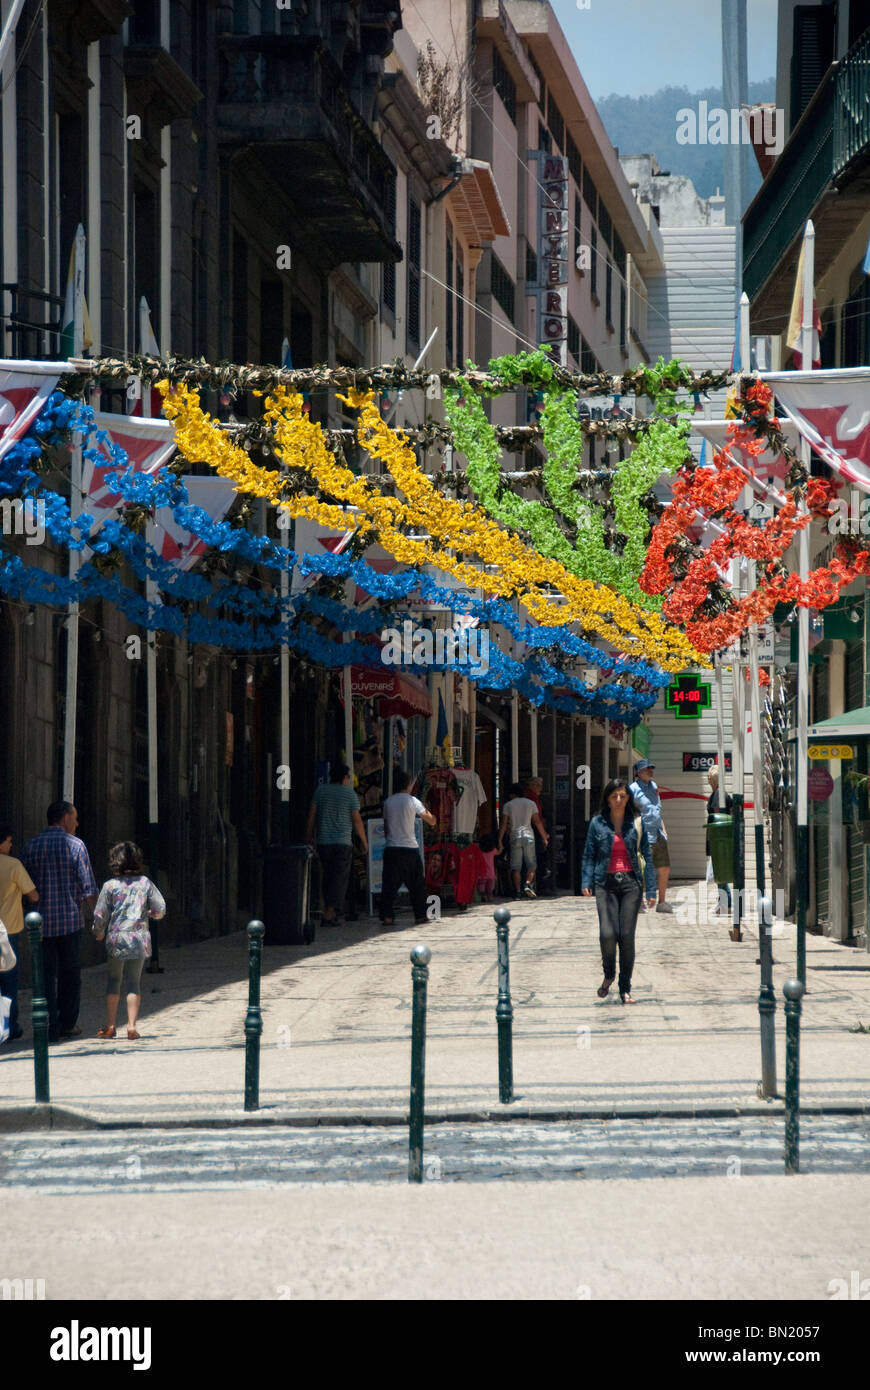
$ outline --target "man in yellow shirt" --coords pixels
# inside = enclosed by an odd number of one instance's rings
[[[20,948],[16,938],[23,932],[24,924],[22,898],[26,898],[31,907],[38,902],[39,895],[31,878],[20,861],[11,856],[12,832],[9,824],[1,823],[0,828],[0,918],[6,925],[10,941],[17,958],[20,954]],[[18,977],[18,963],[11,970],[0,974],[0,993],[12,1000],[9,1022],[11,1041],[22,1036],[23,1031],[19,1024],[17,999]]]

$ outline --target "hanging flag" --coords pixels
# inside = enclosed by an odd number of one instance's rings
[[[154,420],[103,412],[95,412],[95,421],[98,429],[106,431],[115,443],[124,450],[136,471],[146,474],[154,473],[171,458],[175,450],[175,437],[173,424],[165,419]],[[102,510],[107,513],[118,512],[123,504],[122,496],[106,479],[106,473],[117,468],[105,443],[99,446],[107,461],[103,466],[88,459],[83,460],[82,493],[82,510]]]
[[[442,693],[439,689],[438,700],[438,715],[436,737],[436,743],[443,749],[447,766],[452,766],[453,762],[451,738],[449,734],[446,713]]]
[[[20,359],[0,360],[0,458],[24,437],[39,415],[63,372],[67,371],[67,362],[37,362]]]
[[[177,523],[171,508],[156,508],[154,522],[154,546],[160,556],[184,571],[188,570],[206,550],[206,543]],[[216,477],[184,476],[181,480],[187,488],[189,504],[205,511],[213,522],[222,522],[237,495],[232,480]]]
[[[795,370],[801,370],[804,366],[801,348],[802,340],[803,300],[803,283],[805,248],[802,242],[798,263],[795,287],[793,295],[786,337],[787,346],[792,349]],[[821,321],[816,300],[813,298],[813,314],[812,367],[821,366],[820,345]]]
[[[727,392],[724,414],[726,419],[740,418],[742,413],[739,403],[738,389],[736,385],[732,385]],[[735,326],[734,345],[732,350],[731,371],[735,373],[744,370],[741,359],[740,340],[740,313],[738,309]]]
[[[75,309],[77,296],[81,297],[83,330],[82,351],[88,351],[93,345],[87,303],[84,292],[84,267],[82,258],[79,276],[76,276],[76,246],[74,241],[70,254],[60,341],[59,355],[69,358],[75,355],[74,331],[75,327]]]
[[[821,458],[840,476],[870,493],[870,369],[864,367],[797,373],[767,373],[762,377],[773,389],[782,407]]]
[[[162,354],[152,327],[149,307],[144,297],[140,301],[140,353],[144,356],[162,357]],[[154,418],[162,417],[162,410],[163,400],[160,392],[153,384],[150,389],[150,416]],[[141,392],[136,400],[132,414],[136,416],[143,416],[143,397]]]

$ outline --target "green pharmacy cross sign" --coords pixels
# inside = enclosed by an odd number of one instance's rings
[[[698,719],[702,711],[711,707],[711,684],[701,682],[697,675],[682,675],[666,689],[665,707],[676,714],[677,719]]]

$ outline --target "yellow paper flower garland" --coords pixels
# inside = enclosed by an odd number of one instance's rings
[[[198,392],[160,382],[165,414],[175,421],[178,446],[187,459],[208,462],[220,475],[233,479],[238,490],[259,496],[295,515],[311,518],[331,527],[376,533],[384,547],[403,563],[419,565],[429,562],[486,592],[507,597],[516,594],[540,623],[551,626],[577,620],[628,653],[645,655],[668,670],[680,670],[700,659],[683,635],[654,616],[637,612],[622,597],[571,575],[556,562],[546,560],[482,516],[474,507],[444,499],[419,470],[409,445],[381,421],[372,397],[354,393],[349,402],[361,408],[360,435],[362,446],[384,458],[409,501],[385,497],[335,460],[319,426],[302,412],[302,398],[280,388],[266,400],[267,418],[274,428],[278,456],[288,465],[306,469],[322,491],[359,510],[353,519],[342,508],[306,494],[282,496],[283,479],[273,471],[253,464],[245,451],[232,444],[201,409]],[[499,566],[499,574],[488,574],[428,542],[411,539],[396,528],[401,524],[424,525],[429,533],[459,551],[476,553],[487,563]],[[570,602],[559,608],[536,585],[556,585]]]

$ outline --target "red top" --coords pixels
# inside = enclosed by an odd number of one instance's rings
[[[608,868],[608,873],[632,873],[633,869],[622,837],[615,833]]]

